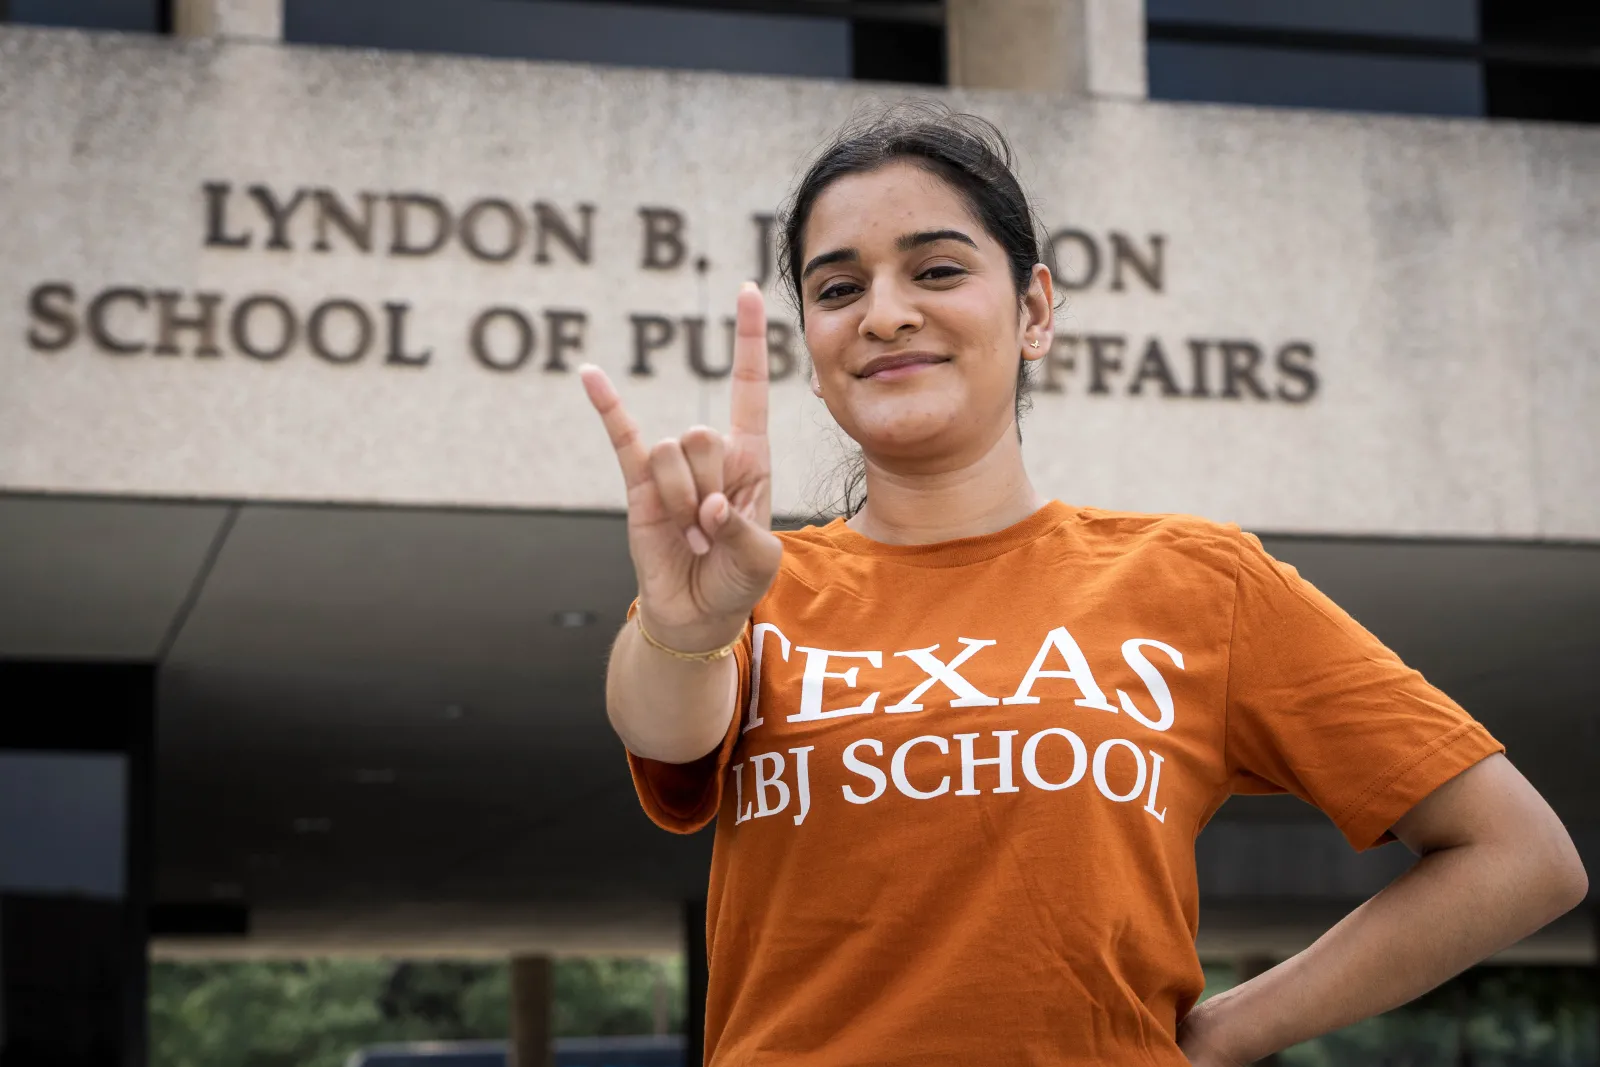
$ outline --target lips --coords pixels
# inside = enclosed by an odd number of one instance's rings
[[[857,373],[858,377],[869,378],[905,368],[933,365],[948,362],[950,357],[924,352],[905,352],[889,355],[880,356],[868,361]]]

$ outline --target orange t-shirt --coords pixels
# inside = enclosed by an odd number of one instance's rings
[[[1375,845],[1417,800],[1501,746],[1472,718],[1246,533],[1189,517],[1115,513],[1050,503],[1020,523],[993,534],[913,547],[874,543],[840,521],[783,534],[784,562],[737,655],[742,699],[723,746],[695,763],[674,766],[629,755],[641,802],[656,824],[683,833],[718,819],[708,897],[706,1063],[717,1065],[1185,1065],[1174,1031],[1204,987],[1196,952],[1195,836],[1230,793],[1290,791],[1325,811],[1357,849]]]

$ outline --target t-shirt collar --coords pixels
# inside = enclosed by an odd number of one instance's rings
[[[935,567],[959,566],[990,559],[1027,544],[1050,532],[1077,514],[1076,509],[1052,499],[1027,517],[1012,525],[992,533],[923,544],[892,544],[876,541],[859,533],[847,525],[843,516],[835,519],[819,530],[835,549],[855,555],[889,559],[912,566]]]

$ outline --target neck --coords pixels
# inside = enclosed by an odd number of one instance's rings
[[[923,544],[994,533],[1024,520],[1046,503],[1029,481],[1014,428],[1010,429],[977,458],[956,465],[933,469],[912,468],[867,457],[866,476],[867,504],[847,522],[853,530],[875,541],[892,544]]]

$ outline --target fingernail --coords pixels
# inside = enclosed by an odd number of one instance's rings
[[[686,532],[686,538],[694,555],[706,555],[710,550],[710,543],[701,530],[697,527],[691,527]]]
[[[748,280],[743,282],[741,288],[744,291],[752,291],[759,292],[759,287],[753,280]]]

